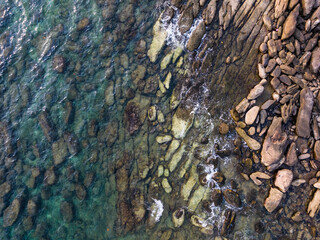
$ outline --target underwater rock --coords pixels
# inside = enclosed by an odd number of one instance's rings
[[[3,197],[11,191],[11,186],[8,181],[0,185],[0,198],[1,198]]]
[[[283,170],[279,170],[276,175],[274,184],[275,184],[276,188],[277,187],[284,193],[288,190],[290,186],[293,179],[293,174],[291,170],[287,169],[281,169]]]
[[[314,194],[314,195],[311,201],[309,202],[307,212],[309,215],[309,216],[313,218],[319,210],[320,204],[320,190],[318,189]]]
[[[225,135],[229,132],[229,128],[228,124],[227,124],[223,122],[219,124],[219,132],[221,135]]]
[[[16,220],[19,214],[20,210],[20,206],[21,204],[19,199],[15,198],[9,206],[9,207],[6,208],[3,213],[3,227],[8,227],[13,225],[13,224]]]
[[[141,111],[138,105],[134,102],[128,102],[128,103],[125,108],[125,114],[124,118],[126,123],[128,132],[132,135],[139,129],[142,124],[140,121],[140,117],[139,115]]]
[[[230,189],[227,189],[223,191],[223,195],[226,201],[231,205],[238,208],[241,207],[241,201],[239,195],[234,191]]]
[[[68,149],[69,153],[73,155],[77,154],[79,150],[79,143],[77,138],[76,135],[67,131],[63,134],[63,136],[64,140]]]
[[[45,136],[49,142],[50,142],[54,141],[56,137],[56,133],[52,130],[53,128],[51,121],[49,121],[48,113],[45,111],[43,111],[39,114],[38,119],[39,123]]]
[[[224,220],[221,228],[220,233],[222,236],[226,235],[231,229],[236,216],[236,213],[234,211],[230,209],[226,209],[224,212]]]
[[[90,23],[90,20],[86,17],[82,19],[81,19],[77,25],[77,30],[80,31],[81,31],[87,28]]]
[[[166,29],[163,27],[161,23],[162,13],[159,17],[153,28],[153,37],[152,42],[148,51],[147,54],[150,59],[151,62],[155,62],[160,52],[164,46],[166,41],[167,33]]]
[[[191,218],[191,223],[195,226],[200,228],[200,230],[202,233],[210,235],[213,234],[213,225],[209,223],[204,219],[198,216],[194,215],[192,215]]]
[[[47,185],[53,185],[56,181],[57,180],[56,177],[54,170],[54,167],[53,166],[51,167],[45,171],[44,176],[44,180]]]
[[[84,186],[80,184],[76,184],[75,189],[76,194],[77,198],[81,201],[85,200],[86,196],[87,196],[87,192]]]
[[[295,32],[297,23],[297,18],[299,14],[300,4],[298,4],[290,13],[284,23],[283,28],[281,39],[284,40],[290,37]]]
[[[190,51],[192,51],[198,48],[205,33],[206,32],[205,25],[204,21],[201,21],[197,26],[195,29],[191,34],[189,39],[187,43],[187,49]]]
[[[276,188],[270,188],[269,195],[265,200],[264,206],[268,212],[272,212],[277,208],[280,203],[283,196],[283,193],[279,190]]]
[[[135,224],[135,221],[129,204],[126,202],[122,200],[119,204],[118,211],[118,213],[120,220],[123,232],[125,233],[130,232],[133,228]]]
[[[60,212],[64,220],[64,221],[68,223],[72,221],[74,217],[74,210],[73,210],[74,208],[72,203],[66,201],[62,201],[60,204]]]
[[[222,203],[223,197],[222,191],[219,189],[214,189],[212,192],[211,197],[214,204],[214,206],[218,206]]]
[[[175,228],[179,228],[183,224],[185,217],[185,210],[182,208],[178,208],[180,209],[175,210],[172,215],[172,221]]]
[[[184,109],[186,108],[179,107],[176,111],[172,118],[172,126],[171,130],[173,135],[176,139],[183,139],[188,131],[191,127],[193,123],[194,118],[194,114],[192,111],[192,109]]]
[[[247,98],[245,98],[235,107],[237,108],[235,108],[238,113],[242,113],[246,111],[250,104]]]
[[[148,117],[149,121],[155,121],[157,116],[157,113],[156,106],[151,106],[148,110]]]
[[[312,92],[309,88],[305,88],[301,90],[300,95],[300,106],[296,122],[296,131],[297,135],[304,138],[308,138],[310,135],[310,122],[313,105],[314,101],[313,98],[313,94]]]
[[[60,55],[56,55],[53,57],[52,66],[53,70],[59,73],[63,73],[65,69],[66,65],[66,61],[64,57]]]
[[[37,204],[35,200],[34,199],[30,199],[29,201],[28,199],[27,207],[27,211],[29,216],[35,216],[38,210]]]
[[[135,189],[134,196],[132,202],[132,207],[133,205],[132,212],[133,210],[133,215],[137,223],[141,222],[145,216],[146,213],[144,197],[143,192],[141,192],[138,188],[136,191]]]
[[[114,85],[113,81],[110,81],[108,86],[105,90],[105,101],[108,106],[112,106],[113,105],[115,101],[114,96]]]
[[[150,77],[146,79],[145,84],[143,91],[143,93],[148,94],[155,94],[158,88],[160,79],[160,77],[158,74],[154,76],[150,76]]]
[[[66,157],[67,157],[68,153],[67,145],[63,138],[60,138],[60,139],[53,143],[52,146],[52,152],[54,164],[56,166],[60,164],[65,161]]]
[[[274,117],[272,122],[268,130],[267,135],[265,138],[262,149],[261,154],[261,163],[265,165],[265,166],[269,166],[278,162],[279,162],[283,154],[285,146],[287,143],[287,135],[286,133],[282,131],[282,118],[280,117]]]

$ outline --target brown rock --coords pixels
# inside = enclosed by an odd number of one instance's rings
[[[14,199],[10,206],[5,209],[3,213],[3,227],[8,227],[13,225],[13,224],[16,220],[19,214],[20,210],[20,200],[18,199]]]
[[[297,18],[299,14],[300,4],[298,4],[290,13],[287,18],[283,26],[283,30],[281,39],[283,40],[288,38],[291,36],[292,36],[296,29],[297,22]]]
[[[35,216],[37,212],[37,206],[36,202],[32,199],[30,199],[27,204],[27,211],[29,216]]]
[[[223,198],[222,199],[223,194],[222,196],[222,191],[219,189],[214,189],[212,192],[212,200],[215,206],[219,206],[222,202],[222,200]]]
[[[287,153],[286,157],[285,164],[289,166],[294,166],[298,161],[297,153],[296,152],[296,143],[294,142],[292,142]]]
[[[71,222],[74,217],[74,215],[73,204],[65,201],[63,201],[62,203],[61,201],[60,208],[60,212],[65,222]]]
[[[269,39],[267,43],[268,47],[268,53],[269,57],[275,57],[277,53],[277,50],[275,42],[273,39],[270,39],[270,41]]]
[[[47,170],[46,171],[44,175],[44,179],[46,184],[51,185],[53,185],[56,181],[56,176],[54,171],[54,167],[53,166]]]
[[[60,55],[55,55],[52,62],[52,66],[53,70],[59,73],[63,73],[65,69],[66,61],[64,57]]]
[[[221,135],[225,135],[229,132],[229,128],[228,124],[227,124],[223,122],[221,124],[220,122],[219,128],[219,132]]]
[[[304,17],[305,16],[307,15],[310,14],[311,10],[312,10],[315,3],[315,0],[302,0],[301,3]]]
[[[192,51],[198,48],[201,42],[202,38],[204,35],[206,30],[205,29],[205,25],[204,21],[201,21],[197,26],[193,32],[192,32],[188,42],[187,45],[187,49],[190,51]]]
[[[82,21],[81,19],[77,25],[77,30],[80,31],[81,31],[88,27],[88,26],[90,22],[90,20],[86,17],[82,19]]]
[[[223,193],[223,195],[226,201],[231,205],[235,207],[241,207],[241,201],[239,195],[234,191],[230,189],[226,189]]]
[[[312,91],[308,88],[303,88],[305,89],[301,90],[300,97],[300,106],[297,118],[296,125],[296,131],[298,136],[305,138],[309,138],[310,134],[310,121],[313,104],[313,96]]]
[[[11,186],[8,182],[4,182],[4,183],[0,185],[0,198],[1,198],[3,197],[11,191]]]
[[[289,1],[290,0],[276,0],[275,3],[275,17],[276,19],[283,15],[287,8]]]
[[[183,11],[178,21],[178,23],[179,29],[182,34],[186,33],[191,27],[193,22],[193,9],[191,4],[188,8]]]
[[[320,48],[318,47],[316,48],[312,51],[312,54],[310,64],[311,71],[314,73],[318,73],[320,66]]]
[[[269,192],[269,196],[266,199],[264,205],[268,212],[272,212],[277,208],[280,203],[283,196],[283,193],[279,190],[275,188],[271,188]]]
[[[314,151],[313,149],[314,153],[314,156],[315,160],[320,161],[320,142],[319,140],[315,142],[314,147]]]
[[[286,65],[280,65],[280,68],[283,73],[290,75],[295,75],[296,71],[297,70],[293,68]]]
[[[80,184],[77,184],[75,188],[77,198],[82,201],[85,200],[87,194],[86,190],[84,186]]]
[[[287,134],[284,132],[282,132],[282,118],[280,117],[274,117],[274,118],[268,130],[267,135],[265,138],[262,149],[261,154],[261,161],[265,166],[269,166],[278,162],[279,162],[281,157],[282,157],[284,150],[284,148],[287,142]]]
[[[253,107],[246,113],[245,118],[245,123],[248,125],[252,125],[254,123],[257,116],[259,112],[259,106],[255,106]]]
[[[52,151],[54,163],[55,166],[61,164],[66,158],[68,154],[67,145],[64,140],[65,139],[61,138],[60,139],[52,144]]]
[[[292,182],[293,178],[293,174],[291,170],[287,169],[282,169],[277,172],[274,184],[275,184],[276,188],[277,187],[284,193],[288,190]]]
[[[209,25],[212,21],[215,15],[216,9],[216,0],[211,0],[208,5],[206,9],[203,12],[202,16],[204,21],[206,25]]]

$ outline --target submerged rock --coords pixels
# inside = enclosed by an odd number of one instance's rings
[[[3,227],[8,227],[13,225],[13,224],[16,220],[19,214],[20,210],[20,204],[21,206],[20,200],[16,198],[16,199],[12,200],[14,201],[10,204],[10,206],[5,209],[3,213]]]
[[[172,215],[172,220],[175,228],[179,228],[183,224],[185,216],[185,210],[182,208],[178,208],[180,209],[175,210]]]
[[[280,117],[274,117],[274,118],[268,130],[267,135],[264,141],[261,153],[261,163],[265,165],[265,166],[269,166],[278,162],[279,162],[284,152],[285,146],[287,142],[287,135],[286,133],[282,131],[282,118]]]
[[[60,55],[55,55],[52,62],[52,66],[53,70],[54,70],[59,73],[63,73],[65,69],[66,61],[64,57]]]
[[[72,203],[71,203],[64,201],[62,203],[61,201],[60,208],[60,212],[64,220],[64,221],[68,223],[72,221],[74,217],[74,212]]]
[[[181,107],[179,107],[173,116],[172,121],[172,126],[171,130],[173,135],[176,139],[183,139],[193,124],[194,117],[194,113],[192,113],[192,109],[185,109]]]
[[[226,189],[228,190],[223,191],[223,195],[226,201],[231,205],[238,208],[241,207],[241,201],[239,195],[234,191],[230,189]]]
[[[52,144],[52,151],[54,164],[55,166],[60,164],[65,161],[66,158],[68,154],[67,144],[65,142],[63,138],[60,138],[60,139]]]

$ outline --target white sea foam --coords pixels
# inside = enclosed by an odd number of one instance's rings
[[[154,201],[154,202],[151,207],[150,209],[151,211],[151,216],[154,217],[156,222],[158,222],[160,219],[162,215],[164,210],[163,203],[159,200],[152,198]]]

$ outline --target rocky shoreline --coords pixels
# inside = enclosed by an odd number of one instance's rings
[[[267,184],[269,188],[269,195],[265,200],[264,206],[268,212],[275,212],[280,211],[278,207],[280,203],[286,201],[286,192],[291,188],[305,188],[306,183],[311,186],[310,197],[306,196],[307,202],[306,212],[313,218],[318,213],[320,205],[319,190],[320,149],[319,120],[320,101],[318,72],[320,67],[320,48],[318,40],[319,36],[320,9],[318,1],[304,0],[300,1],[276,1],[274,14],[263,16],[264,25],[268,32],[259,48],[260,53],[258,71],[261,82],[253,88],[250,93],[230,112],[237,126],[235,129],[258,159],[255,163],[259,171],[252,173],[244,178],[251,178],[256,185]],[[293,214],[292,219],[301,214],[299,211]],[[270,179],[269,184],[264,179]]]

